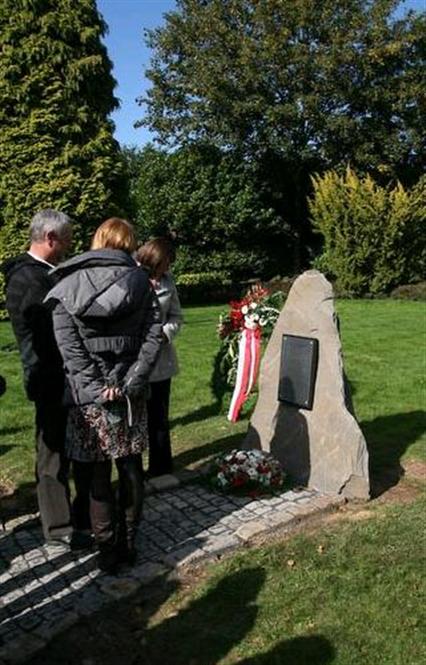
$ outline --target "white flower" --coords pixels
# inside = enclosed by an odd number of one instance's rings
[[[258,458],[262,458],[264,457],[264,453],[261,451],[256,449],[252,449],[254,450],[249,451],[251,457]]]
[[[245,327],[251,330],[255,330],[257,328],[258,324],[256,319],[257,315],[246,315],[244,319],[245,323]]]
[[[249,310],[247,305],[243,305],[241,309],[242,314],[245,315],[247,314]]]
[[[250,308],[252,309],[256,309],[258,305],[256,302],[252,302],[251,304],[250,302]]]
[[[225,486],[227,483],[227,481],[223,472],[219,472],[217,475],[217,479],[220,485]]]

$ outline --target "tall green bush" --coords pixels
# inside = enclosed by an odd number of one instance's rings
[[[101,39],[107,28],[97,10],[95,0],[0,0],[0,127],[0,261],[23,250],[28,241],[28,225],[33,214],[41,208],[53,207],[68,213],[75,221],[75,238],[82,243],[101,220],[120,210],[122,186],[119,147],[113,136],[113,125],[108,115],[119,105],[114,93],[115,82],[111,74],[112,66]],[[2,296],[0,284],[0,308]]]
[[[367,293],[377,294],[384,293],[401,283],[409,283],[419,279],[426,260],[424,237],[424,226],[426,219],[426,177],[421,178],[410,191],[398,183],[392,187],[382,187],[369,176],[359,178],[349,167],[343,176],[333,170],[313,178],[314,193],[309,203],[311,218],[314,229],[323,236],[323,252],[314,265],[334,277],[338,288],[344,292],[360,295]]]
[[[265,201],[265,193],[256,174],[249,165],[212,147],[199,144],[169,153],[147,146],[138,156],[131,153],[127,156],[133,165],[130,170],[137,173],[136,180],[131,186],[132,206],[136,212],[136,222],[141,239],[173,231],[176,235],[179,248],[177,260],[174,269],[176,274],[183,273],[227,272],[233,280],[255,277],[270,277],[285,270],[285,249],[291,241],[289,228]]]

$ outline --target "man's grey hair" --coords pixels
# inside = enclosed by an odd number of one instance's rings
[[[60,239],[65,235],[71,231],[71,220],[67,214],[51,209],[45,209],[36,213],[33,217],[30,226],[30,238],[32,242],[42,242],[48,232],[55,232]]]

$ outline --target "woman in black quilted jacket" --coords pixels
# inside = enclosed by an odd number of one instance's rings
[[[103,223],[95,232],[90,250],[62,264],[53,270],[60,280],[45,299],[55,304],[53,315],[55,335],[65,365],[66,383],[65,401],[69,406],[66,445],[68,456],[83,468],[91,487],[90,508],[92,526],[99,552],[99,567],[108,572],[114,572],[119,561],[133,563],[136,555],[134,546],[136,530],[141,513],[143,488],[141,451],[148,442],[146,407],[149,374],[154,365],[162,340],[161,318],[157,302],[151,288],[147,272],[136,264],[132,256],[137,246],[132,226],[125,220],[113,218]],[[119,478],[119,499],[116,509],[111,479],[112,459],[116,462]]]

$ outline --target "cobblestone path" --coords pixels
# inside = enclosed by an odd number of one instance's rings
[[[53,636],[69,627],[80,618],[96,611],[114,599],[129,595],[158,575],[188,563],[216,557],[245,543],[256,534],[287,525],[303,516],[341,503],[341,498],[321,495],[313,490],[288,491],[272,498],[256,499],[224,496],[213,492],[200,485],[186,484],[147,496],[137,542],[139,555],[135,567],[124,569],[115,577],[100,573],[96,566],[96,554],[58,553],[43,546],[41,530],[36,516],[26,516],[8,523],[5,530],[0,530],[0,665],[22,663],[45,645]],[[179,481],[171,476],[176,486]]]

